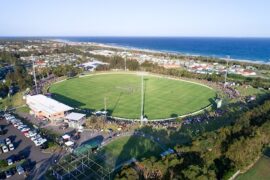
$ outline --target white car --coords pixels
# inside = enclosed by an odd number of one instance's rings
[[[6,145],[7,145],[11,144],[11,140],[8,138],[6,138],[5,141]]]
[[[26,136],[27,137],[33,137],[37,135],[37,133],[33,131],[29,131]]]
[[[17,119],[13,116],[7,116],[6,119],[7,121],[11,121],[13,119]]]
[[[36,146],[41,146],[39,145],[44,144],[40,141],[35,140],[34,142]]]
[[[6,117],[11,116],[11,114],[7,113],[4,114],[5,119]]]
[[[19,175],[23,174],[24,172],[24,170],[21,165],[17,165],[16,168],[17,171]]]
[[[48,140],[44,138],[40,138],[37,140],[43,143],[47,141]]]
[[[13,124],[17,122],[20,122],[20,120],[13,118],[15,119],[11,119],[10,122]]]
[[[5,153],[9,152],[9,151],[6,145],[5,145],[3,146],[2,147],[2,151]]]
[[[18,123],[22,121],[18,119],[13,119],[9,121],[14,124],[14,123]]]
[[[13,164],[13,160],[9,158],[8,160],[7,158],[7,162],[8,166],[12,165]]]
[[[18,128],[18,127],[23,125],[23,123],[21,122],[16,122],[12,125],[17,128]]]
[[[38,134],[35,136],[31,137],[32,142],[33,141],[42,137]]]
[[[11,115],[9,116],[4,117],[6,118],[6,120],[10,121],[11,119],[15,119],[15,117]]]
[[[36,146],[38,146],[46,142],[48,140],[44,138],[39,138],[37,139],[36,139],[32,142],[34,142]]]
[[[19,130],[22,132],[26,132],[30,130],[30,128],[26,127],[22,129]]]
[[[16,120],[16,118],[12,116],[13,117],[11,117],[5,119],[9,122]]]
[[[8,146],[10,151],[14,150],[14,146],[11,142]]]
[[[22,125],[17,128],[17,129],[21,131],[22,129],[27,128],[29,127],[26,125]]]

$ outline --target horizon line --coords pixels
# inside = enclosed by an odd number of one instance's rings
[[[14,35],[10,35],[6,36],[4,35],[0,35],[0,39],[3,38],[57,38],[61,37],[66,38],[74,38],[78,37],[95,38],[240,38],[261,38],[266,39],[270,38],[270,36],[143,36],[136,36],[132,35],[128,36],[105,35],[95,35],[97,36],[89,35],[57,35],[59,36],[54,35],[50,36],[51,35],[42,35],[32,36]]]

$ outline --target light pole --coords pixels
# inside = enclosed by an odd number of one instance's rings
[[[33,56],[31,55],[32,58],[31,59],[32,61],[33,73],[35,86],[36,94],[38,94],[37,84],[36,77],[35,68]]]
[[[141,121],[141,125],[143,125],[143,119],[144,119],[143,115],[144,113],[143,111],[144,107],[143,109],[144,104],[143,100],[144,102],[144,88],[143,90],[144,86],[144,82],[143,84],[144,76],[142,73],[141,78],[141,119],[140,117]]]
[[[127,70],[126,63],[127,57],[126,50],[125,52],[125,71]]]
[[[104,106],[105,116],[103,122],[103,130],[105,126],[105,122],[107,119],[107,99],[108,98],[104,97]]]
[[[228,68],[228,62],[230,58],[230,56],[227,56],[226,61],[227,61],[226,68],[225,78],[224,85],[224,89],[226,86],[227,82]]]

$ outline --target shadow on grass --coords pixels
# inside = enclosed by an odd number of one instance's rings
[[[83,113],[87,115],[87,116],[91,115],[91,113],[95,111],[95,109],[85,108],[81,108],[87,104],[81,102],[65,96],[57,93],[53,93],[52,96],[52,98],[63,103],[68,105],[76,109],[73,110],[73,112]]]
[[[83,103],[76,100],[62,95],[57,93],[53,93],[52,96],[52,98],[56,100],[64,103],[73,107],[79,108],[86,105],[86,104]]]
[[[258,101],[253,103],[247,104],[241,101],[231,104],[226,109],[221,116],[217,117],[212,117],[205,122],[196,122],[191,125],[183,125],[178,129],[173,131],[163,128],[152,128],[151,126],[147,126],[140,128],[137,130],[146,134],[152,138],[154,138],[156,142],[172,148],[176,146],[184,147],[188,147],[192,145],[192,141],[193,137],[199,137],[194,135],[194,131],[196,133],[199,127],[201,132],[196,135],[198,135],[202,133],[216,130],[224,126],[230,125],[244,113],[257,104],[262,100],[270,96],[268,95],[262,97],[258,97]],[[132,158],[136,152],[142,153],[137,156],[136,160],[142,160],[145,158],[149,159],[149,157],[154,156],[159,159],[161,158],[158,153],[150,152],[152,151],[147,152],[147,148],[141,143],[136,143],[135,144],[131,137],[125,144],[122,149],[117,159],[116,164],[118,165],[124,161],[130,160],[127,158]],[[180,172],[179,177],[181,177],[181,169],[185,169],[185,167],[192,165],[200,167],[203,166],[204,163],[199,152],[194,152],[191,151],[187,152],[182,152],[179,156],[182,162],[175,166],[175,172]],[[231,166],[229,161],[226,159],[219,159],[214,162],[222,169],[223,168],[225,169]],[[205,118],[210,116],[211,112],[206,111],[203,114],[197,115]],[[268,150],[268,156],[270,155],[270,150]],[[223,171],[219,170],[222,176]],[[212,100],[213,99],[209,99],[210,103]]]
[[[111,110],[111,115],[112,113],[112,112],[116,109],[123,94],[123,92],[121,92],[118,97],[115,104]]]
[[[145,107],[146,97],[147,83],[149,79],[148,78],[144,78],[143,80],[144,84],[143,95],[143,111],[142,113],[144,116],[145,112]]]

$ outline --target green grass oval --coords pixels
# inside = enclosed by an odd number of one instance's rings
[[[110,74],[99,74],[72,79],[54,84],[50,87],[50,91],[53,95],[53,98],[70,106],[80,108],[85,108],[93,110],[99,110],[104,109],[104,96],[107,100],[107,108],[112,116],[133,119],[139,119],[141,110],[141,76],[136,74],[121,74],[114,73]],[[160,119],[178,116],[194,112],[204,108],[210,104],[216,96],[216,92],[211,88],[195,83],[171,79],[148,75],[144,75],[144,114],[150,119]]]

